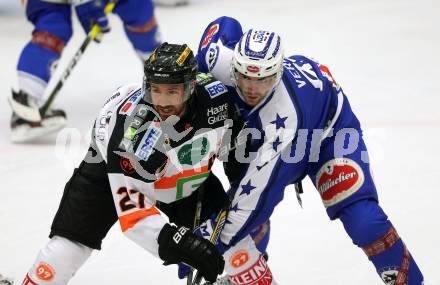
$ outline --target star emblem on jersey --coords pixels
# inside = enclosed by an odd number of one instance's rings
[[[238,204],[239,203],[235,204],[232,208],[231,206],[230,211],[234,211],[235,212],[239,211]]]
[[[282,143],[279,138],[278,136],[276,139],[272,144],[273,149],[276,151],[277,151],[278,146]]]
[[[242,189],[243,189],[241,193],[240,194],[240,195],[245,194],[249,195],[252,190],[256,188],[257,187],[255,187],[251,185],[251,181],[249,180],[247,184],[243,185],[241,185]]]
[[[271,124],[275,124],[277,130],[281,128],[285,128],[285,122],[288,117],[287,116],[285,117],[281,117],[277,112],[276,117],[276,119],[275,120],[270,122]]]

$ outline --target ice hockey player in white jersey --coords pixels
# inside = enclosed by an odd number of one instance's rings
[[[276,206],[283,198],[284,189],[287,185],[300,182],[305,176],[309,176],[319,192],[330,219],[339,219],[355,245],[361,248],[375,267],[380,278],[388,285],[423,285],[423,276],[414,259],[379,204],[376,190],[371,174],[367,150],[363,140],[361,126],[353,112],[346,96],[326,66],[304,56],[296,55],[284,57],[282,41],[279,35],[270,31],[252,29],[244,33],[239,22],[233,18],[221,17],[209,24],[201,39],[197,56],[200,71],[211,72],[217,78],[237,91],[233,99],[245,121],[250,157],[236,157],[244,170],[229,192],[235,193],[225,227],[220,237],[220,243],[225,249],[225,269],[230,283],[235,285],[256,284],[276,284],[263,256],[267,243],[260,244],[244,239],[258,225],[265,224]]]
[[[86,33],[90,31],[93,24],[97,24],[103,33],[109,32],[110,28],[107,17],[104,12],[104,7],[110,0],[95,1],[91,0],[27,0],[21,2],[25,5],[27,19],[33,24],[34,28],[30,41],[26,44],[21,53],[17,64],[18,82],[18,90],[13,92],[9,100],[12,108],[11,129],[11,141],[16,142],[24,142],[56,131],[65,126],[66,122],[66,115],[64,111],[59,109],[50,109],[43,115],[39,110],[44,103],[44,97],[46,89],[63,51],[73,34],[72,25],[72,8],[74,8],[79,21]],[[152,0],[118,0],[113,12],[118,15],[123,23],[125,32],[134,49],[141,59],[145,60],[160,43],[157,20],[154,15],[154,5]]]
[[[206,280],[214,281],[223,270],[224,259],[213,244],[189,230],[193,222],[197,203],[201,201],[200,219],[203,221],[220,210],[228,199],[219,179],[209,171],[227,133],[233,115],[228,88],[208,74],[196,74],[197,66],[193,53],[187,46],[163,43],[145,63],[144,86],[122,86],[106,102],[95,122],[91,146],[87,155],[67,184],[51,229],[49,242],[42,248],[22,284],[40,284],[55,285],[66,284],[89,257],[93,249],[100,249],[102,241],[113,224],[118,220],[122,231],[129,239],[169,264],[183,262],[199,270]],[[169,224],[159,210],[169,216]],[[199,196],[203,188],[204,195]],[[149,280],[154,283],[158,280]]]

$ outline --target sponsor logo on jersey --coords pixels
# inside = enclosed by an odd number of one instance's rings
[[[215,81],[205,86],[205,88],[211,98],[214,98],[218,96],[227,92],[227,88],[226,87],[223,83],[219,81]]]
[[[336,158],[327,162],[321,167],[316,176],[316,187],[321,196],[321,197],[326,208],[336,204],[347,198],[360,189],[364,182],[364,173],[358,164],[353,160],[346,158]]]
[[[105,115],[103,115],[99,118],[97,131],[96,132],[96,136],[100,141],[104,141],[104,140],[106,137],[106,126],[107,126],[109,122],[113,112],[111,111],[107,111]]]
[[[248,72],[254,73],[258,73],[260,70],[260,68],[256,66],[247,66],[247,68],[246,68]]]
[[[146,118],[149,111],[153,110],[152,107],[148,106],[149,105],[139,104],[141,105],[137,105],[137,110],[135,114],[135,117],[139,117],[142,121]]]
[[[193,165],[200,162],[207,154],[209,150],[210,145],[208,139],[204,137],[194,140],[192,143],[182,146],[178,152],[177,156],[180,163],[182,164]]]
[[[119,91],[114,94],[108,99],[106,101],[103,106],[107,105],[109,102],[116,98],[120,95],[120,92]]]
[[[210,172],[206,172],[186,177],[181,177],[177,179],[176,184],[176,192],[175,201],[179,200],[190,195],[205,181],[208,176],[209,176]],[[209,235],[208,233],[208,237],[209,239]],[[201,170],[200,167],[199,170]]]
[[[138,89],[135,93],[130,96],[130,97],[125,103],[122,107],[119,112],[119,114],[126,115],[131,115],[131,113],[134,109],[134,108],[140,100],[142,97],[142,93],[141,89]]]
[[[124,133],[124,138],[131,141],[131,139],[132,141],[135,135],[136,135],[137,129],[133,127],[129,127]]]
[[[154,147],[159,139],[162,133],[162,131],[159,127],[155,126],[152,124],[147,130],[143,137],[142,138],[138,147],[136,150],[135,155],[141,159],[146,161],[152,153],[154,149]]]
[[[219,30],[219,24],[214,24],[216,25],[211,26],[208,30],[206,34],[204,39],[203,40],[201,45],[201,49],[202,49],[206,48],[211,41],[214,36]]]
[[[126,173],[128,174],[132,174],[134,171],[135,170],[131,163],[129,159],[125,157],[121,157],[120,162],[121,169]]]
[[[208,67],[209,71],[211,71],[215,66],[216,65],[219,53],[219,48],[215,43],[211,43],[209,48],[206,54],[206,60]]]
[[[238,268],[246,264],[250,257],[249,258],[249,253],[245,250],[239,250],[232,255],[229,261],[232,267],[237,268]]]
[[[268,285],[272,284],[273,280],[272,274],[270,270],[267,265],[266,261],[261,254],[260,257],[254,264],[244,271],[237,274],[229,277],[233,284],[259,285]]]
[[[224,104],[216,107],[212,107],[208,109],[207,110],[208,123],[211,125],[216,123],[222,121],[226,120],[228,116],[228,104],[226,103]]]
[[[41,280],[48,282],[54,279],[55,275],[55,270],[48,264],[44,262],[40,262],[35,271],[36,276]]]
[[[328,67],[324,65],[320,64],[319,63],[319,68],[321,72],[324,76],[325,77],[331,82],[332,82],[333,87],[337,88],[338,89],[340,88],[339,84],[336,82],[331,73]]]

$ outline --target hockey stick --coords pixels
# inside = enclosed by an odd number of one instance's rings
[[[221,232],[222,232],[226,222],[226,219],[229,213],[229,209],[231,204],[231,200],[229,198],[228,200],[224,206],[217,216],[216,220],[217,220],[212,234],[210,238],[210,242],[215,245],[216,245],[220,236]],[[200,285],[200,284],[202,280],[202,276],[198,270],[192,283],[190,284],[195,285]]]
[[[47,100],[39,110],[40,121],[42,117],[43,117],[50,107],[64,83],[71,73],[73,69],[76,65],[91,42],[96,39],[101,32],[99,26],[95,23],[92,28],[83,42],[81,46],[70,61],[66,69],[61,76],[55,87],[52,91]],[[112,12],[118,0],[114,0],[116,1],[111,1],[105,6],[104,11],[106,15]]]
[[[204,188],[206,188],[202,185],[201,189],[197,190],[200,192],[198,192],[196,208],[193,225],[193,229],[194,229],[200,225],[201,214],[203,197],[204,195]],[[187,285],[191,285],[193,280],[193,271],[191,270],[188,275],[187,278]]]

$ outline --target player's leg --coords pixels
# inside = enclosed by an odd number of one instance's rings
[[[65,46],[69,40],[72,34],[70,5],[49,3],[38,0],[28,0],[26,6],[26,12],[28,20],[32,22],[35,28],[32,33],[32,38],[23,49],[20,55],[17,66],[19,92],[13,92],[11,100],[11,105],[13,109],[13,115],[11,125],[13,132],[13,140],[20,141],[22,137],[19,135],[24,135],[28,132],[36,132],[36,134],[27,134],[27,136],[38,136],[41,132],[45,133],[56,130],[65,125],[65,113],[60,110],[50,110],[42,120],[29,118],[25,108],[38,109],[42,104],[44,93],[53,71]],[[26,136],[23,140],[27,140]]]
[[[229,283],[226,283],[225,277],[217,284],[227,284],[240,285],[253,284],[275,285],[277,284],[273,277],[265,256],[257,247],[254,240],[251,236],[248,236],[229,249],[224,253],[225,263],[225,270],[227,274]]]
[[[154,3],[150,0],[121,0],[116,7],[114,11],[121,19],[124,25],[124,29],[127,36],[138,55],[143,61],[147,59],[152,52],[161,42],[158,25],[154,13]]]
[[[20,55],[17,67],[18,73],[18,81],[20,90],[37,99],[41,100],[47,84],[65,46],[72,36],[71,17],[70,5],[64,4],[55,4],[38,0],[27,0],[26,13],[28,18],[34,25],[31,41],[25,46]]]
[[[319,162],[309,164],[310,176],[320,194],[328,214],[331,219],[339,218],[342,222],[346,231],[352,240],[354,244],[362,248],[374,265],[379,275],[386,284],[403,285],[418,285],[423,284],[423,277],[417,265],[386,215],[379,205],[377,191],[371,173],[367,150],[362,137],[362,133],[359,122],[350,109],[349,103],[345,101],[341,115],[335,126],[334,136],[338,136],[342,140],[328,138],[323,141],[320,151]]]
[[[77,242],[75,242],[64,237],[54,236],[40,251],[34,263],[28,272],[22,284],[45,284],[56,285],[67,284],[71,278],[82,265],[89,257],[92,252],[92,249]]]
[[[258,250],[265,256],[267,262],[268,258],[267,247],[269,242],[270,236],[270,220],[267,220],[267,221],[256,228],[250,233],[250,235],[254,241],[255,244]]]
[[[41,249],[34,263],[28,273],[23,284],[48,284],[53,285],[66,284],[89,257],[93,249],[100,249],[102,241],[111,227],[118,220],[108,180],[105,175],[105,167],[104,163],[87,164],[83,162],[66,185],[60,205],[52,225],[50,236],[51,240]]]
[[[362,248],[374,265],[379,275],[386,284],[403,285],[420,285],[423,281],[423,276],[413,258],[402,240],[384,212],[377,202],[373,200],[361,200],[341,210],[339,216],[340,219],[343,223],[344,227],[354,244]]]
[[[267,265],[268,258],[267,247],[270,236],[270,222],[269,220],[259,226],[251,232],[250,237],[253,241],[254,245],[247,243],[244,244],[252,247],[248,248],[243,247],[243,243],[241,246],[235,246],[233,252],[229,251],[228,256],[229,258],[224,257],[226,262],[225,269],[227,274],[221,277],[216,281],[215,285],[249,284],[261,284],[259,283],[255,283],[255,279],[249,279],[244,277],[255,268],[255,263],[248,262],[244,262],[247,258],[249,256],[253,255],[258,256],[257,260],[260,260],[262,256],[267,263],[256,263],[259,267],[259,264],[264,264],[266,271],[270,273],[265,277],[263,284],[277,284],[270,272],[270,269]],[[233,264],[237,264],[242,257],[243,264],[239,272],[234,275],[234,268]],[[246,280],[245,283],[239,283],[243,280]],[[254,247],[258,250],[256,252]]]

